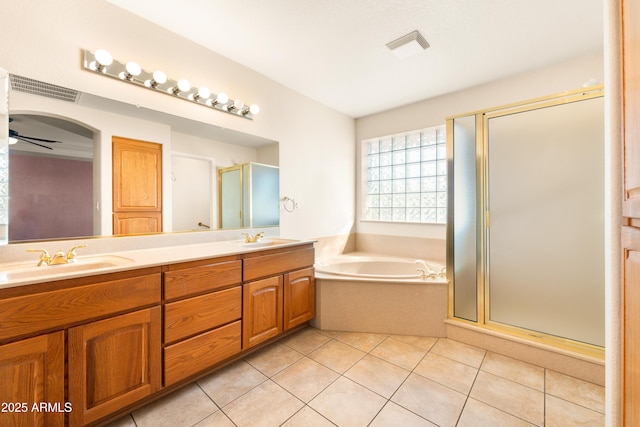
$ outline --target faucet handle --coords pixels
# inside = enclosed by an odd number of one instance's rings
[[[246,236],[245,239],[245,243],[249,243],[253,241],[253,238],[250,233],[244,232],[243,231],[242,235]]]
[[[81,248],[85,248],[88,246],[86,245],[79,245],[75,246],[68,251],[66,255],[66,258],[68,262],[74,262],[78,261],[76,259],[77,254],[76,254],[75,250]]]
[[[50,263],[51,259],[51,258],[48,251],[43,249],[27,249],[27,252],[37,252],[41,253],[41,255],[39,259],[39,264],[38,262],[37,266],[41,266],[44,263],[48,265]]]

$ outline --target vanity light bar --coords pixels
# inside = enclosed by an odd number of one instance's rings
[[[223,92],[214,95],[207,87],[192,87],[187,79],[172,80],[163,72],[158,70],[151,72],[145,71],[135,62],[124,63],[116,60],[105,50],[100,49],[93,53],[87,50],[83,50],[83,66],[85,70],[100,74],[143,87],[210,108],[252,120],[254,115],[258,114],[260,109],[256,103],[247,107],[241,99],[229,99],[228,95]]]

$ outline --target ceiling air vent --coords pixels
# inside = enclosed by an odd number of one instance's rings
[[[12,74],[10,74],[11,89],[17,91],[26,93],[69,102],[77,103],[80,97],[81,92],[71,89],[36,80],[29,78]]]

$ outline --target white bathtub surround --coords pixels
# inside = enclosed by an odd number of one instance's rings
[[[348,234],[314,237],[310,240],[315,240],[316,258],[323,259],[331,256],[356,252],[363,252],[418,259],[426,259],[433,260],[444,265],[446,258],[446,239],[438,238],[393,235],[362,233],[350,233]]]
[[[356,251],[391,255],[401,257],[406,257],[416,259],[432,260],[444,265],[446,262],[446,239],[407,236],[387,235],[378,234],[356,233]]]
[[[354,233],[319,237],[313,238],[316,242],[314,246],[315,248],[316,259],[322,259],[341,254],[356,251],[356,234]]]
[[[416,269],[415,259],[383,256],[368,253],[355,252],[318,261],[316,267],[316,316],[310,324],[320,329],[332,330],[440,337],[446,336],[445,320],[447,315],[448,286],[445,279],[421,279]],[[369,271],[357,278],[357,271],[360,267],[353,269],[357,262],[365,269],[376,265],[389,266],[389,271]],[[341,271],[343,262],[351,267],[343,269],[346,274],[326,274],[321,271]],[[438,266],[434,261],[426,261],[431,265]],[[395,279],[391,273],[397,273]]]
[[[406,280],[413,281],[419,284],[427,282],[445,282],[444,265],[433,261],[426,261],[421,259],[405,258],[386,256],[364,252],[353,252],[324,259],[317,259],[315,264],[316,272],[322,276],[338,276],[347,278],[384,281],[393,280]]]

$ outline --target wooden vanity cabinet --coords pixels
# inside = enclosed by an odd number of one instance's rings
[[[0,425],[15,426],[50,426],[55,427],[64,425],[65,410],[64,357],[64,331],[59,331],[0,346],[0,400],[3,406],[0,416]],[[39,405],[41,401],[55,404],[60,411],[34,411],[33,405]]]
[[[27,402],[29,411],[1,414],[0,425],[57,426],[79,426],[99,424],[160,392],[185,383],[221,364],[241,355],[248,349],[277,337],[287,330],[301,325],[314,317],[315,309],[314,252],[312,243],[297,246],[254,252],[115,273],[0,289],[0,397],[3,402]],[[35,412],[30,405],[42,402],[49,403],[59,410]]]
[[[64,425],[79,426],[93,423],[156,392],[161,386],[161,279],[159,267],[134,271],[56,281],[19,287],[0,289],[0,394],[2,402],[27,403],[27,413],[0,414],[0,425],[51,426]],[[33,404],[47,406],[39,411],[33,410]]]
[[[69,368],[68,391],[70,401],[74,403],[73,411],[69,412],[70,425],[84,425],[100,419],[156,392],[161,388],[160,343],[161,335],[161,313],[160,306],[154,307],[71,328],[68,332],[68,363]]]
[[[315,314],[315,285],[313,265],[314,261],[314,250],[312,245],[305,245],[293,249],[261,254],[252,254],[243,259],[243,274],[245,282],[243,292],[243,349],[250,348],[277,336],[287,330],[300,325],[313,318]]]
[[[233,257],[168,266],[164,274],[164,385],[171,385],[186,379],[215,365],[241,352],[242,294],[242,261]]]

